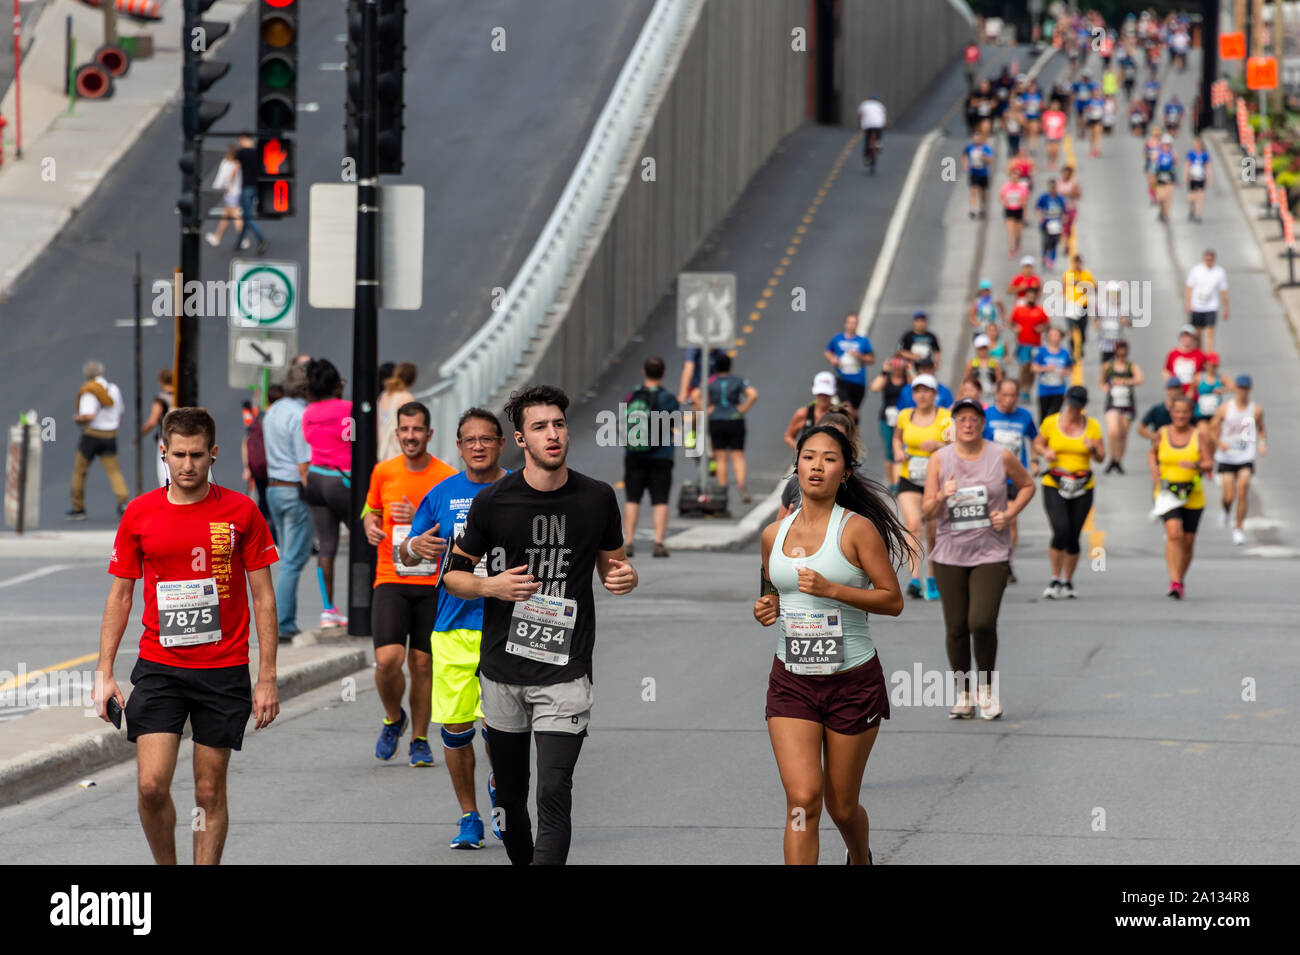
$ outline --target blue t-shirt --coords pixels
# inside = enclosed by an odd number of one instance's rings
[[[901,390],[896,407],[899,411],[916,406],[912,394],[912,387],[910,383]],[[938,385],[938,393],[936,399],[936,406],[947,408],[953,404],[953,394],[941,381]]]
[[[873,353],[872,345],[866,336],[856,336],[850,337],[840,332],[829,341],[826,350],[840,357],[841,361],[837,369],[837,376],[846,382],[863,385],[867,384],[865,367],[859,359],[857,362],[857,371],[844,371],[845,365],[843,357],[855,348],[860,355],[864,356]],[[848,364],[850,368],[854,360],[850,359]]]
[[[1042,98],[1041,93],[1035,92],[1024,94],[1022,97],[1026,117],[1032,119],[1037,118],[1041,110]]]
[[[713,407],[709,416],[711,420],[738,420],[743,417],[736,406],[744,400],[749,385],[748,381],[737,376],[728,374],[723,376],[711,376],[708,387],[708,400]]]
[[[415,537],[439,525],[439,535],[453,542],[463,534],[468,512],[476,495],[492,483],[473,483],[464,471],[446,478],[429,490],[419,504],[411,523],[410,536]],[[436,633],[458,629],[482,631],[483,599],[465,600],[452,595],[443,588],[439,596],[435,626]],[[452,553],[449,545],[446,555]]]
[[[1145,99],[1155,101],[1158,97],[1160,84],[1155,81],[1148,81],[1145,85]]]
[[[1064,215],[1065,205],[1064,197],[1059,194],[1045,193],[1036,201],[1036,208],[1045,215],[1046,219],[1057,219]]]
[[[1166,104],[1164,108],[1164,113],[1167,121],[1174,120],[1180,119],[1184,109],[1181,104],[1176,104],[1171,102]]]
[[[1174,170],[1176,163],[1176,159],[1172,151],[1161,148],[1156,157],[1155,166],[1157,172],[1170,172]]]
[[[1038,380],[1038,393],[1040,397],[1065,394],[1068,386],[1065,373],[1073,366],[1073,360],[1069,351],[1064,347],[1053,353],[1045,344],[1035,350],[1032,360],[1034,364],[1049,366],[1053,370],[1039,373]]]
[[[685,361],[693,362],[693,371],[689,386],[693,388],[699,387],[701,379],[700,372],[702,349],[698,348],[686,349]],[[708,374],[713,375],[716,371],[716,361],[717,357],[726,353],[724,349],[711,349],[709,354],[708,369]]]
[[[1189,173],[1192,180],[1201,181],[1206,178],[1206,170],[1210,162],[1208,151],[1189,150],[1186,156]]]
[[[977,176],[986,176],[994,154],[992,149],[987,143],[983,144],[971,143],[965,147],[964,152],[967,158],[971,174]]]
[[[994,403],[986,409],[985,416],[986,422],[983,437],[1000,445],[1018,455],[1022,465],[1028,466],[1028,459],[1026,439],[1031,440],[1037,436],[1038,432],[1031,413],[1027,408],[1017,407],[1009,414],[1003,414]]]
[[[1076,105],[1081,106],[1085,104],[1087,100],[1091,98],[1091,84],[1079,81],[1073,84],[1073,92]]]

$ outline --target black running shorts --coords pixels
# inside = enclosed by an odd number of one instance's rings
[[[410,649],[431,654],[431,637],[436,621],[438,597],[438,588],[432,584],[388,583],[375,585],[372,598],[372,623],[374,648],[390,645],[408,646],[408,637]]]
[[[252,710],[252,690],[248,665],[217,668],[182,668],[138,658],[131,674],[132,691],[126,705],[127,738],[134,743],[140,735],[163,733],[182,734],[188,718],[192,727],[194,742],[214,748],[241,749],[245,729]]]

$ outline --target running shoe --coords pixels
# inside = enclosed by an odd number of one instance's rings
[[[494,773],[489,773],[487,783],[490,805],[492,809],[492,831],[495,838],[499,840],[503,838],[501,828],[500,830],[495,812],[497,790],[494,780]]]
[[[1232,540],[1234,545],[1239,546],[1245,543],[1246,539],[1246,536],[1241,528],[1233,528],[1232,535]]]
[[[978,692],[980,713],[981,720],[992,720],[1000,718],[1003,714],[1003,710],[998,699],[993,693],[991,687],[986,684],[980,687]]]
[[[269,239],[263,239],[258,245],[255,252],[259,255],[264,254],[269,246]]]
[[[1181,599],[1183,595],[1182,590],[1182,584],[1171,580],[1167,596],[1177,599]]]
[[[392,758],[396,751],[398,742],[407,725],[407,715],[403,708],[399,721],[391,724],[385,717],[379,738],[376,745],[375,754],[378,759],[387,761]]]
[[[1068,599],[1076,599],[1077,595],[1076,594],[1071,579],[1063,582],[1061,586],[1064,597]]]
[[[666,558],[670,556],[669,552],[664,544],[660,542],[655,542],[653,546],[652,557],[657,558]]]
[[[348,618],[342,615],[335,609],[322,610],[320,617],[320,625],[322,629],[341,627],[346,627],[348,622]]]
[[[1219,518],[1218,522],[1220,527],[1224,529],[1228,529],[1230,522],[1230,513],[1229,509],[1221,508],[1219,514]]]
[[[427,738],[413,738],[409,746],[410,766],[415,767],[434,766],[435,762]]]
[[[1121,462],[1115,461],[1115,471],[1121,475],[1125,475],[1126,473]]]
[[[471,811],[462,815],[459,822],[459,830],[457,836],[450,842],[450,848],[461,850],[472,850],[484,848],[484,824],[477,812]]]
[[[635,546],[633,541],[630,540],[625,543],[625,554],[628,558],[635,556]]]
[[[971,719],[974,715],[974,706],[970,694],[964,691],[957,695],[956,704],[949,710],[948,719]]]
[[[1042,596],[1047,599],[1057,599],[1061,598],[1061,583],[1057,580],[1054,577],[1043,592]]]
[[[907,587],[907,596],[914,598],[921,598],[923,595],[920,582],[918,578],[912,578]]]
[[[928,601],[935,601],[940,599],[940,594],[936,579],[933,577],[927,577],[925,583],[925,599]]]
[[[220,241],[214,233],[206,233],[205,238],[209,245],[213,247],[219,247]]]
[[[65,512],[66,519],[76,521],[87,520],[87,515],[84,509],[71,509]]]

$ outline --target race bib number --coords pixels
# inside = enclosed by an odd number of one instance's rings
[[[1112,405],[1119,407],[1130,407],[1132,402],[1132,395],[1131,386],[1127,385],[1123,385],[1113,384],[1110,389],[1111,401]]]
[[[576,621],[576,601],[572,599],[545,595],[539,593],[522,602],[515,603],[506,644],[506,652],[540,662],[560,666],[568,664],[572,645],[573,628]]]
[[[400,576],[425,577],[432,576],[437,572],[438,562],[433,560],[423,559],[417,565],[409,566],[403,564],[400,555],[401,543],[411,535],[411,524],[394,524],[391,534],[392,544],[392,558],[396,573]]]
[[[1191,383],[1196,373],[1196,364],[1194,359],[1188,358],[1176,358],[1173,363],[1173,368],[1174,374],[1182,384],[1186,385]]]
[[[858,373],[862,367],[861,363],[854,352],[850,351],[843,352],[839,358],[838,367],[842,374],[849,375]]]
[[[1075,475],[1053,472],[1053,476],[1057,484],[1058,493],[1063,499],[1072,500],[1080,497],[1087,491],[1087,484],[1091,476],[1091,472],[1086,472],[1081,475]]]
[[[891,427],[891,428],[896,426],[899,410],[895,405],[884,409],[885,413],[885,419],[887,426]]]
[[[1045,231],[1050,235],[1059,235],[1062,230],[1062,222],[1058,219],[1053,218],[1045,220]]]
[[[482,555],[476,565],[473,572],[475,576],[486,578],[488,574],[486,562],[486,555]],[[466,526],[465,521],[456,521],[453,526],[453,540],[457,539],[464,533]]]
[[[1089,119],[1099,119],[1103,116],[1103,106],[1089,106],[1087,113]]]
[[[1018,457],[1021,451],[1023,438],[1022,433],[1014,429],[1000,428],[994,428],[993,432],[994,442]]]
[[[1040,378],[1040,384],[1049,387],[1060,387],[1064,382],[1063,376],[1059,372],[1053,371],[1046,371],[1041,373]]]
[[[982,485],[960,488],[947,500],[951,529],[956,530],[967,530],[983,528],[991,526],[991,521],[989,517],[987,488]]]
[[[907,479],[913,483],[919,485],[924,483],[928,466],[929,457],[920,456],[913,456],[908,459],[907,465],[908,469],[908,474]]]
[[[915,341],[910,350],[914,354],[918,360],[928,358],[931,353],[931,346],[928,342],[922,341]]]
[[[1199,394],[1198,398],[1198,412],[1205,417],[1209,417],[1213,415],[1217,408],[1220,402],[1221,396],[1216,393]]]
[[[1189,164],[1188,168],[1190,177],[1195,180],[1200,180],[1205,178],[1205,167],[1203,163],[1196,162]]]
[[[970,164],[972,169],[977,170],[982,169],[984,165],[984,156],[982,152],[976,151],[972,151],[969,155]]]
[[[1200,288],[1195,288],[1193,296],[1194,311],[1210,311],[1213,304],[1213,294]]]
[[[833,673],[842,668],[845,658],[840,611],[806,611],[786,610],[782,615],[785,638],[785,664],[788,671],[803,675],[823,675]]]
[[[219,613],[219,599],[214,578],[196,580],[178,581],[158,581],[156,587],[159,641],[161,646],[169,648],[215,643],[223,639]]]
[[[1240,454],[1250,451],[1255,443],[1255,421],[1248,418],[1243,420],[1241,428],[1234,434],[1229,442],[1233,452]]]

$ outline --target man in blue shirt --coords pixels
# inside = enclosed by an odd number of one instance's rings
[[[643,385],[625,397],[626,414],[624,535],[626,555],[633,556],[635,535],[641,498],[648,490],[651,502],[654,537],[653,557],[669,557],[664,541],[668,520],[674,456],[674,440],[669,417],[679,411],[679,402],[671,393],[661,387],[666,368],[663,359],[656,356],[646,360],[643,366]]]
[[[941,382],[937,382],[936,407],[947,408],[953,404],[954,398],[950,389]],[[916,406],[912,393],[912,386],[909,382],[900,392],[896,407],[899,411]],[[917,374],[928,374],[933,376],[935,372],[934,362],[929,358],[919,360],[916,364]]]
[[[985,135],[982,129],[977,129],[974,134],[973,141],[963,149],[963,166],[968,173],[970,190],[970,207],[969,218],[985,217],[986,203],[989,182],[989,170],[993,162],[994,154],[992,149],[985,140]]]
[[[1042,259],[1044,270],[1054,268],[1057,248],[1063,231],[1063,220],[1065,209],[1064,197],[1058,192],[1056,178],[1050,178],[1047,184],[1047,191],[1038,198],[1036,208],[1039,213],[1042,242]]]
[[[835,335],[827,345],[825,356],[835,370],[837,381],[837,397],[850,408],[855,420],[864,397],[867,377],[865,366],[874,363],[875,357],[869,338],[857,334],[858,318],[857,313],[849,313],[845,320],[843,333]]]
[[[994,442],[1016,454],[1022,465],[1029,469],[1030,464],[1027,450],[1038,433],[1033,417],[1029,410],[1018,405],[1019,384],[1013,379],[1007,378],[999,383],[994,404],[986,409],[984,439]],[[1012,558],[1018,539],[1018,527],[1016,518],[1012,518],[1010,525],[1010,539]],[[1037,477],[1037,459],[1034,460],[1033,473]],[[1016,582],[1013,571],[1009,576],[1009,582]]]
[[[1074,361],[1070,351],[1062,346],[1063,334],[1061,327],[1052,326],[1047,331],[1045,344],[1036,349],[1032,358],[1031,369],[1038,377],[1038,397],[1040,413],[1039,422],[1060,411],[1065,399],[1066,391],[1069,386],[1068,373],[1073,366]]]
[[[434,631],[431,636],[432,664],[432,721],[442,724],[445,763],[462,811],[458,833],[449,846],[454,849],[482,849],[485,830],[475,800],[475,759],[472,744],[476,719],[482,718],[480,682],[477,675],[482,631],[483,599],[463,600],[443,590],[439,600]],[[505,439],[500,421],[490,410],[472,407],[461,416],[457,429],[457,447],[466,469],[439,482],[422,499],[411,522],[409,535],[399,547],[400,563],[413,568],[427,561],[434,565],[450,556],[452,543],[463,533],[469,508],[478,493],[509,473],[498,465]],[[486,555],[474,570],[475,575],[487,576]],[[489,776],[489,796],[494,798],[494,780]],[[493,834],[501,837],[494,817]]]
[[[285,396],[272,403],[261,419],[267,467],[267,504],[280,549],[281,561],[276,582],[276,604],[278,611],[280,640],[288,641],[301,631],[296,623],[297,593],[300,576],[311,555],[314,530],[309,507],[299,494],[305,480],[311,458],[311,451],[301,428],[307,393],[306,363],[297,363],[287,371],[284,383]]]

